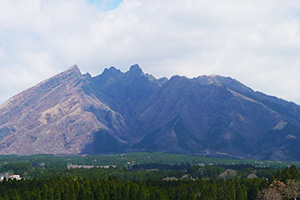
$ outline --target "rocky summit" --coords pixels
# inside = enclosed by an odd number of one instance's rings
[[[157,79],[151,75],[144,73],[138,65],[134,65],[125,73],[113,67],[104,70],[101,75],[93,77],[89,74],[82,75],[78,67],[74,66],[59,74],[11,98],[0,106],[0,153],[24,155],[35,154],[83,154],[114,153],[138,151],[161,151],[204,155],[277,160],[300,160],[300,107],[295,104],[260,92],[256,92],[232,78],[219,76],[201,76],[191,79],[180,76],[175,76],[169,79],[165,78]]]

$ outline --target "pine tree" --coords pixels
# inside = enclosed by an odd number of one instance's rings
[[[76,200],[76,195],[74,187],[74,182],[72,182],[69,184],[69,188],[70,200]]]
[[[94,199],[97,200],[104,200],[104,196],[100,186],[99,184],[94,194]]]
[[[295,166],[293,164],[290,168],[290,173],[291,177],[290,178],[292,179],[299,180],[300,176],[299,177],[299,172]]]
[[[236,199],[239,200],[247,200],[247,192],[245,187],[246,186],[242,184],[242,186],[239,181],[236,183]]]
[[[54,191],[53,199],[56,200],[61,200],[61,194],[60,190],[56,189]]]
[[[70,200],[70,196],[69,185],[68,187],[67,183],[62,183],[63,190],[62,195],[62,200]]]
[[[11,200],[21,200],[19,195],[16,189],[13,190],[13,196],[12,194]]]
[[[47,199],[50,200],[54,200],[54,193],[53,188],[50,188],[48,191],[47,195]]]
[[[146,200],[147,199],[146,186],[143,184],[141,184],[137,193],[137,199],[140,200]]]
[[[74,183],[74,195],[76,200],[78,199],[80,189],[80,185],[77,179]]]
[[[48,200],[48,186],[45,184],[43,184],[41,190],[41,198],[44,200]]]
[[[86,191],[83,185],[81,183],[78,197],[78,200],[89,200],[87,199],[86,198]]]
[[[130,189],[128,184],[127,183],[123,183],[121,186],[120,190],[120,194],[119,199],[125,200],[129,200],[129,191]]]

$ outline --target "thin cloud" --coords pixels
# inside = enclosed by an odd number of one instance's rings
[[[297,88],[300,84],[299,74],[300,54],[300,2],[292,0],[268,0],[264,1],[252,0],[239,1],[233,0],[220,1],[216,0],[169,0],[165,1],[125,0],[113,5],[111,1],[102,1],[98,4],[87,0],[64,0],[42,1],[2,0],[0,4],[0,102],[17,93],[28,88],[76,63],[84,73],[89,72],[95,75],[101,73],[104,68],[113,65],[125,71],[133,64],[139,63],[145,72],[150,73],[158,77],[165,76],[169,77],[176,74],[194,77],[205,74],[218,74],[235,78],[256,90],[300,103],[300,96],[297,92]]]

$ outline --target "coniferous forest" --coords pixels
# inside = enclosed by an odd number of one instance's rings
[[[32,156],[0,156],[0,175],[16,174],[21,175],[22,180],[15,180],[5,177],[0,184],[0,200],[18,199],[23,200],[31,199],[50,200],[100,200],[120,199],[141,200],[145,199],[192,200],[230,199],[234,200],[261,199],[295,199],[300,198],[300,172],[295,165],[282,166],[289,163],[278,163],[264,162],[206,158],[195,157],[173,154],[173,155],[157,153],[147,154],[141,153],[134,156],[129,154],[120,156],[116,158],[115,155],[103,156],[71,157],[60,157],[44,155]],[[177,157],[178,163],[173,157]],[[248,164],[253,162],[257,164]],[[267,165],[275,165],[271,167]]]

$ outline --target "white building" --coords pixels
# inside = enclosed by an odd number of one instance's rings
[[[7,178],[14,180],[21,180],[21,179],[20,175],[11,175]]]

